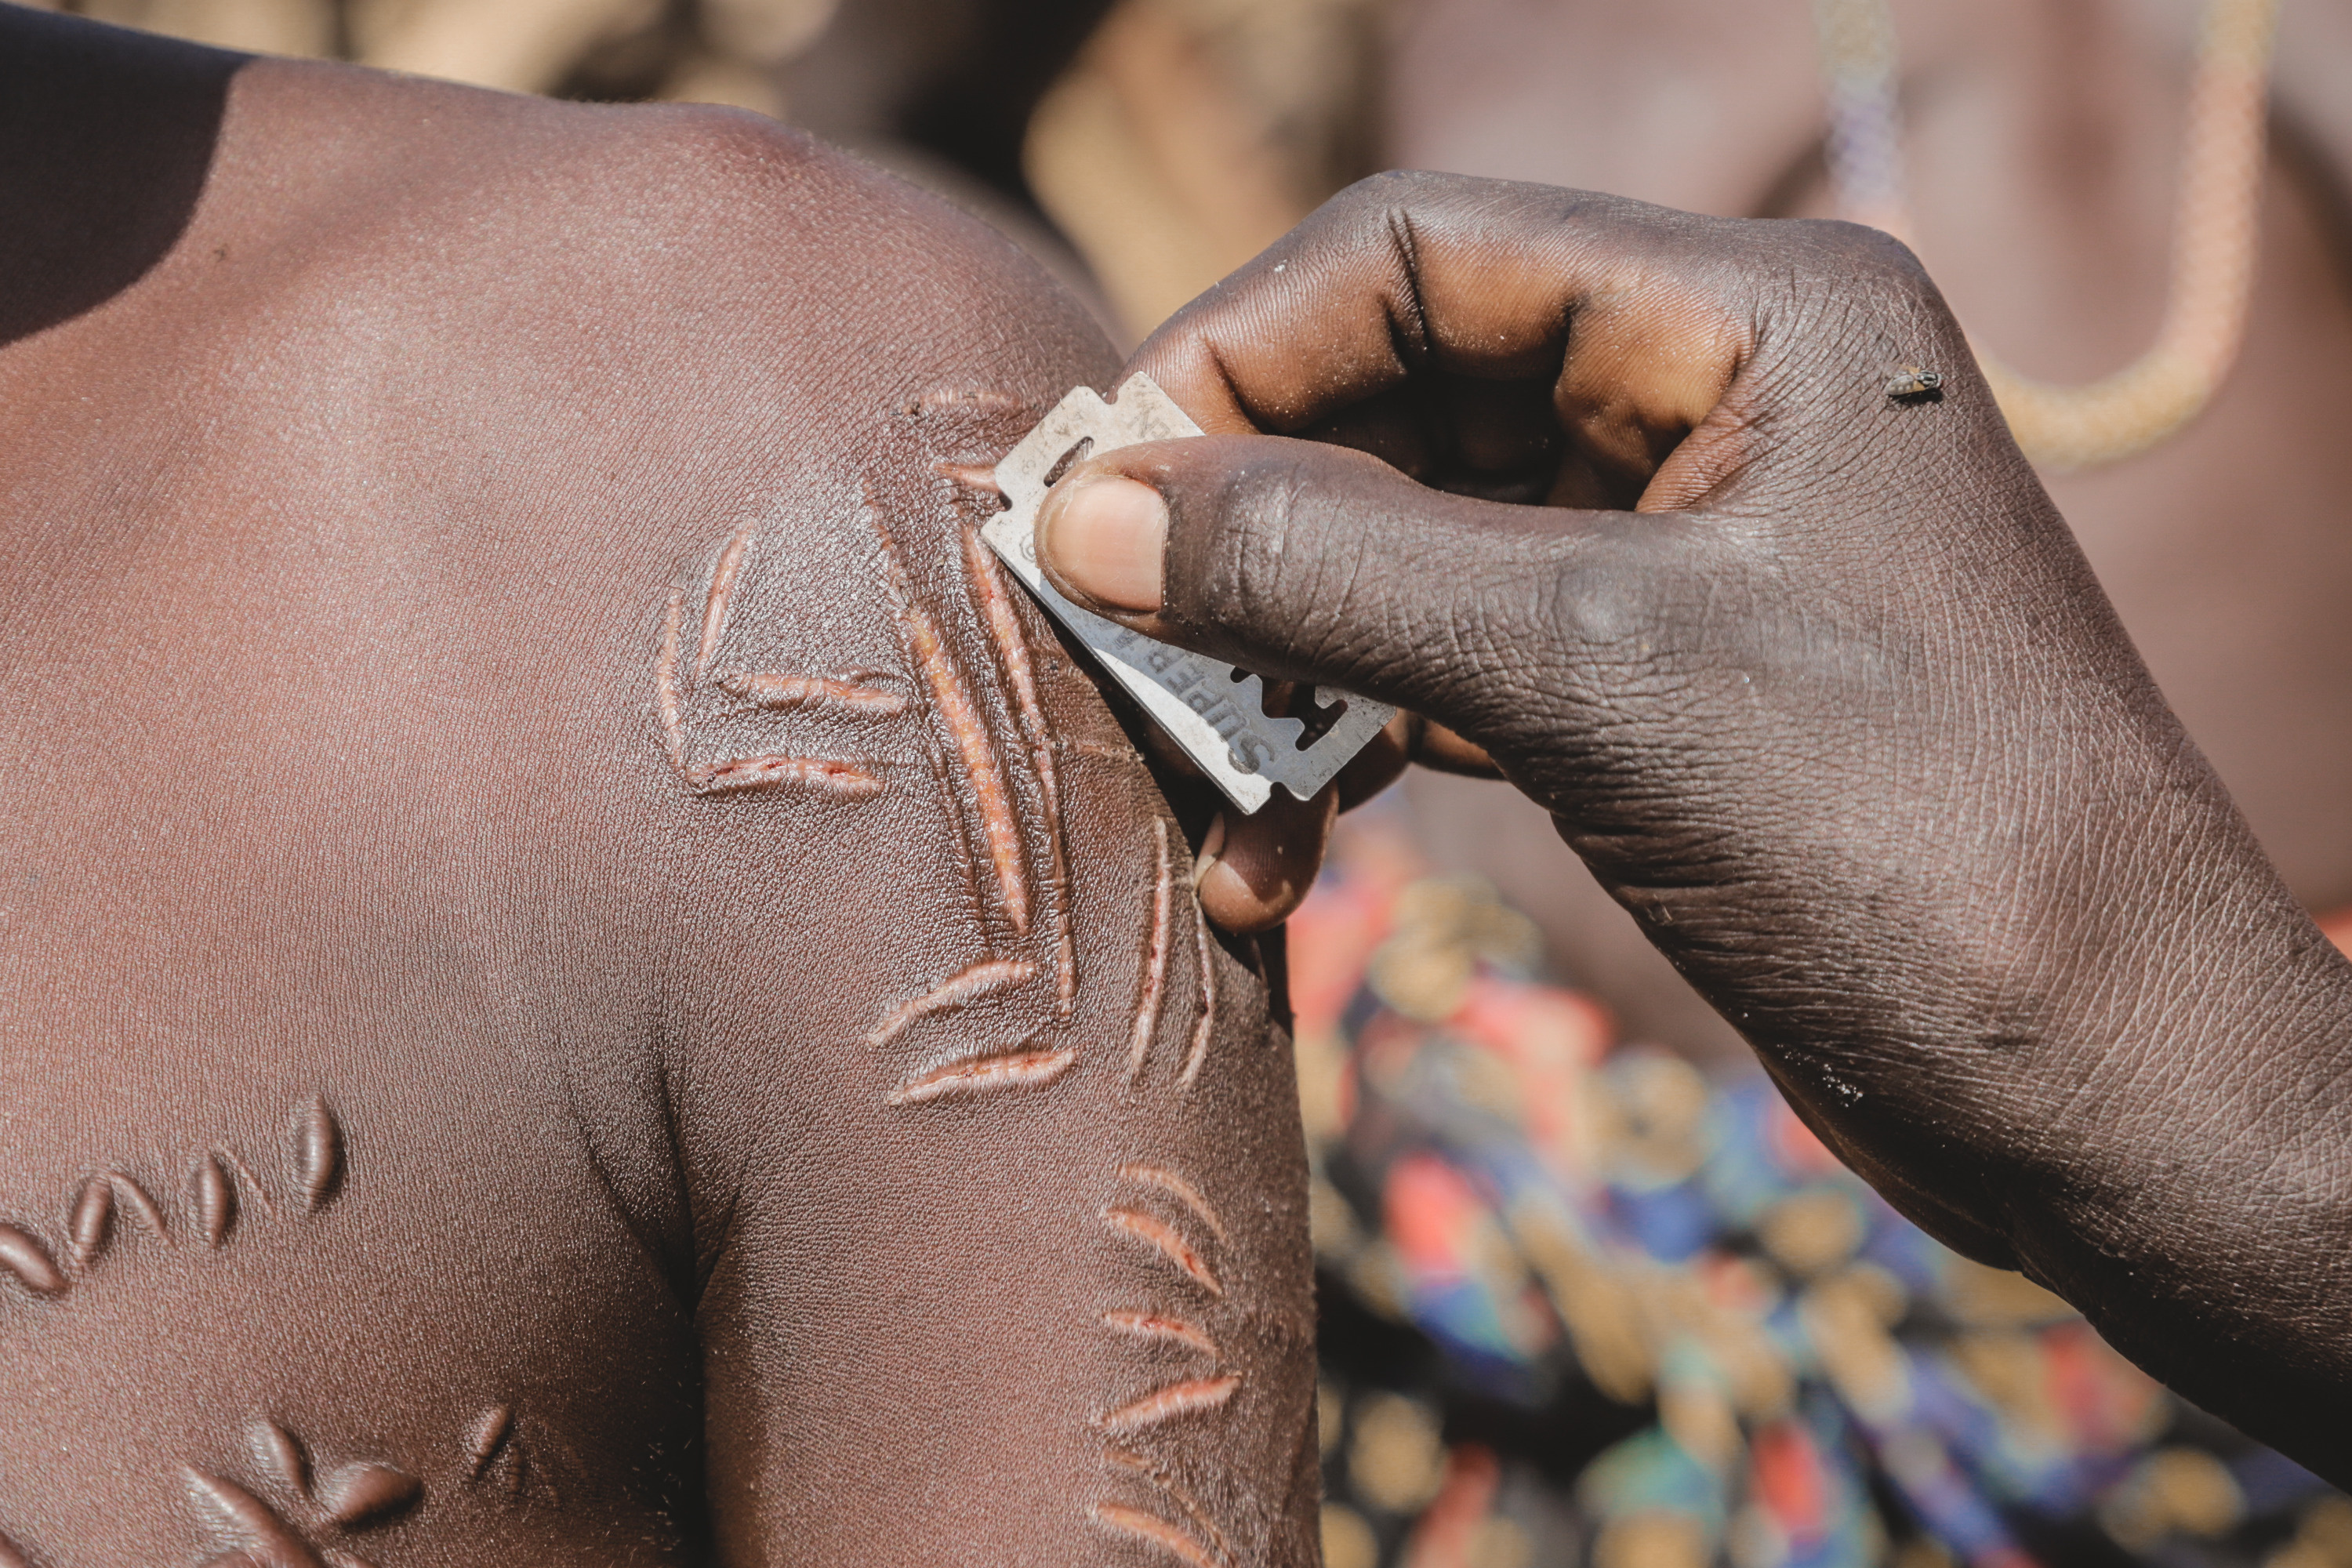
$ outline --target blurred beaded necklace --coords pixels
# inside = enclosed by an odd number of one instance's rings
[[[2179,430],[2204,406],[2227,373],[2242,343],[2256,247],[2259,202],[2265,164],[2265,110],[2278,0],[2208,0],[2196,56],[2174,214],[2170,273],[2164,312],[2155,342],[2138,359],[2114,374],[2082,385],[2063,386],[2026,378],[1978,349],[1977,357],[2020,446],[2041,467],[2063,470],[2098,467],[2149,448]],[[1898,110],[1898,57],[1887,0],[1814,0],[1828,103],[1828,161],[1841,216],[1884,229],[1910,244],[1916,239],[1904,186]]]

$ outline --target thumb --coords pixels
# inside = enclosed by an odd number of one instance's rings
[[[1634,635],[1626,612],[1642,595],[1643,539],[1676,533],[1676,518],[1487,502],[1429,489],[1366,453],[1318,442],[1265,437],[1214,436],[1126,447],[1076,468],[1045,500],[1036,530],[1039,563],[1066,595],[1143,633],[1273,677],[1340,688],[1425,714],[1485,744],[1508,741],[1530,678],[1575,650],[1554,647],[1566,632]]]

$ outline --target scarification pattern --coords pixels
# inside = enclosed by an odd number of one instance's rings
[[[1226,1229],[1213,1206],[1194,1184],[1177,1173],[1163,1167],[1139,1162],[1131,1162],[1121,1165],[1118,1173],[1122,1179],[1154,1187],[1169,1194],[1197,1215],[1221,1243],[1228,1239]]]
[[[1013,698],[1013,706],[1038,780],[1047,840],[1046,895],[1049,924],[1057,959],[1057,1011],[1066,1018],[1074,1009],[1077,983],[1075,941],[1069,909],[1067,857],[1057,773],[1050,732],[1046,724],[1027,642],[1011,598],[1011,590],[993,555],[974,530],[961,530],[967,572]]]
[[[992,864],[1003,910],[1016,934],[1026,935],[1031,921],[1031,900],[1011,791],[981,710],[955,665],[940,626],[914,596],[898,546],[877,511],[874,519],[899,619],[916,664],[961,760],[980,819],[982,840]]]
[[[729,541],[716,563],[706,605],[696,662],[696,680],[704,679],[727,627],[734,594],[753,540],[753,526],[747,521]]]
[[[875,684],[880,672],[866,670],[839,670],[821,677],[755,672],[730,672],[718,682],[722,690],[763,710],[782,711],[804,710],[835,712],[855,717],[890,717],[904,713],[908,704],[906,694]]]
[[[694,783],[687,759],[682,693],[678,675],[686,597],[682,586],[673,585],[667,605],[656,664],[656,707],[667,752],[675,772],[690,784]]]
[[[273,1420],[262,1419],[247,1428],[248,1445],[256,1462],[276,1486],[297,1500],[302,1519],[294,1520],[239,1481],[193,1467],[182,1469],[182,1480],[226,1552],[211,1559],[205,1568],[366,1568],[358,1559],[340,1550],[320,1547],[312,1537],[325,1532],[366,1531],[400,1518],[424,1502],[426,1489],[417,1476],[377,1459],[343,1464],[315,1482],[309,1449],[294,1433]]]
[[[512,1440],[515,1411],[511,1405],[502,1404],[487,1408],[473,1422],[465,1435],[464,1447],[469,1480],[479,1480]]]
[[[485,1408],[467,1426],[462,1436],[465,1483],[470,1488],[485,1488],[503,1494],[509,1501],[520,1501],[531,1493],[549,1502],[561,1502],[551,1474],[536,1467],[525,1444],[521,1419],[515,1405],[500,1404]]]
[[[1180,1081],[1187,1089],[1194,1083],[1205,1062],[1215,1026],[1218,997],[1212,941],[1204,914],[1195,896],[1192,901],[1194,922],[1195,947],[1199,984],[1199,1010]]]
[[[1113,1207],[1104,1216],[1113,1229],[1139,1240],[1151,1247],[1213,1296],[1222,1297],[1224,1289],[1202,1255],[1169,1223],[1142,1211],[1123,1207]]]
[[[322,1097],[314,1097],[294,1112],[291,1131],[293,1177],[304,1211],[314,1212],[331,1201],[341,1185],[343,1141],[339,1123]]]
[[[1160,1549],[1192,1568],[1220,1568],[1225,1561],[1182,1527],[1149,1511],[1115,1502],[1095,1504],[1091,1514],[1099,1522],[1118,1532],[1131,1536]]]
[[[177,1247],[173,1220],[144,1184],[121,1168],[106,1165],[68,1188],[62,1265],[50,1245],[22,1225],[0,1222],[0,1279],[37,1298],[55,1299],[89,1281],[131,1226],[170,1248]],[[236,1224],[243,1193],[248,1193],[257,1212],[275,1220],[278,1211],[257,1177],[227,1144],[217,1144],[195,1162],[182,1191],[178,1225],[202,1237],[207,1248],[223,1247]],[[340,1124],[323,1097],[314,1096],[295,1107],[289,1117],[287,1176],[299,1215],[314,1214],[334,1201],[344,1180],[343,1139]]]
[[[217,1144],[213,1151],[214,1157],[238,1181],[237,1191],[241,1194],[249,1192],[265,1216],[274,1219],[277,1215],[277,1208],[266,1187],[256,1174],[227,1144]]]
[[[115,1235],[118,1205],[152,1236],[170,1246],[171,1238],[163,1214],[150,1194],[134,1180],[121,1172],[110,1170],[86,1180],[72,1212],[68,1228],[69,1253],[77,1268],[87,1269],[106,1248]]]
[[[190,1179],[190,1199],[195,1211],[198,1232],[207,1247],[216,1248],[225,1243],[236,1219],[236,1190],[226,1163],[215,1154],[208,1154],[199,1161]]]
[[[1101,1322],[1117,1332],[1141,1339],[1179,1343],[1211,1355],[1217,1353],[1216,1342],[1196,1323],[1164,1312],[1136,1310],[1116,1310],[1103,1313]]]
[[[666,606],[655,664],[656,707],[666,753],[676,775],[696,795],[719,795],[793,787],[834,799],[854,802],[870,799],[881,793],[884,782],[869,768],[844,760],[772,753],[739,757],[709,764],[689,761],[685,702],[692,687],[682,675],[686,598],[684,587],[674,584]],[[748,524],[721,552],[704,613],[694,678],[700,680],[722,641],[752,536]],[[730,675],[719,684],[735,696],[750,696],[758,706],[803,707],[810,699],[782,700],[784,682],[809,679],[753,672]],[[840,687],[832,698],[845,702],[855,683],[817,678],[818,688]],[[780,700],[764,701],[762,692],[774,694]],[[903,701],[895,692],[876,695]]]
[[[1036,964],[1024,959],[985,960],[966,967],[925,994],[898,1005],[872,1028],[865,1041],[868,1047],[880,1046],[915,1022],[932,1014],[958,1009],[974,1001],[1017,987],[1035,974]]]
[[[1074,1047],[1053,1049],[1034,1049],[966,1058],[926,1072],[900,1085],[889,1097],[892,1104],[916,1103],[950,1096],[971,1096],[1000,1090],[1038,1087],[1056,1081],[1076,1063],[1077,1054]]]
[[[1137,1250],[1148,1291],[1141,1301],[1097,1313],[1098,1327],[1162,1370],[1147,1391],[1092,1420],[1108,1461],[1134,1495],[1089,1502],[1091,1522],[1132,1550],[1185,1568],[1234,1568],[1239,1560],[1212,1514],[1150,1453],[1167,1441],[1199,1439],[1238,1396],[1244,1378],[1223,1362],[1213,1318],[1228,1309],[1218,1249],[1231,1245],[1224,1222],[1198,1184],[1165,1164],[1133,1159],[1116,1167],[1125,1191],[1098,1212],[1115,1243]],[[974,825],[969,797],[960,802],[968,839],[967,867],[993,858],[1001,882],[1023,847],[1034,888],[1040,963],[1052,961],[1056,1018],[1073,1016],[1078,982],[1063,772],[1069,756],[1107,759],[1133,769],[1144,764],[1133,747],[1112,741],[1061,740],[1050,732],[1041,695],[1043,668],[1009,577],[971,525],[971,511],[997,510],[1003,496],[991,466],[934,448],[935,472],[965,492],[960,542],[971,611],[988,642],[1010,726],[979,766],[977,751],[988,739],[977,710],[960,723],[957,689],[934,678],[931,658],[943,659],[940,622],[914,605],[889,534],[883,537],[911,663],[929,687],[981,808]],[[1150,829],[1151,894],[1124,1072],[1130,1093],[1141,1089],[1169,1009],[1172,949],[1187,941],[1177,924],[1180,868],[1173,822],[1160,816]],[[1204,1074],[1220,1016],[1214,941],[1193,899],[1191,945],[1198,971],[1197,1012],[1185,1014],[1181,1059],[1166,1076],[1169,1092],[1188,1091]],[[1021,1050],[968,1058],[901,1085],[895,1100],[914,1088],[1045,1056],[1027,1041]],[[1009,775],[1020,785],[1027,837],[1015,842],[1010,793],[1002,814],[990,807],[981,781]],[[967,395],[938,393],[905,411],[971,407]],[[877,1040],[904,1028],[915,1003],[898,1005],[877,1028]],[[966,653],[964,668],[977,672],[988,656]],[[945,680],[956,680],[958,666],[943,664]],[[951,995],[961,975],[936,988]]]
[[[689,776],[701,794],[717,795],[798,784],[816,793],[850,800],[868,799],[881,792],[882,782],[877,775],[853,763],[830,759],[772,754],[736,758],[722,763],[697,766]]]
[[[1204,1507],[1165,1469],[1137,1452],[1112,1444],[1106,1454],[1115,1466],[1149,1481],[1164,1496],[1176,1504],[1195,1525],[1220,1563],[1231,1563],[1234,1560],[1229,1541]]]
[[[1165,818],[1154,817],[1155,878],[1151,914],[1140,994],[1131,1034],[1128,1079],[1132,1084],[1144,1068],[1157,1026],[1165,984],[1173,895],[1171,856],[1168,824]]]
[[[248,1429],[249,1442],[257,1461],[263,1468],[285,1480],[295,1491],[307,1493],[311,1484],[309,1457],[299,1440],[289,1430],[273,1420],[262,1419]]]
[[[996,478],[994,468],[987,464],[943,461],[936,465],[936,470],[950,481],[979,493],[1002,499],[1003,491]]]
[[[53,1297],[64,1293],[68,1283],[45,1247],[28,1232],[13,1226],[0,1225],[0,1266],[26,1289],[39,1297]]]
[[[1230,1401],[1243,1381],[1238,1374],[1227,1373],[1183,1380],[1164,1385],[1115,1410],[1102,1420],[1105,1430],[1116,1434],[1128,1435],[1188,1415],[1218,1409]]]

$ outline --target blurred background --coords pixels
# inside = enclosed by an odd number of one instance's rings
[[[1585,186],[1733,216],[1846,216],[1890,228],[1916,246],[1960,314],[2012,417],[2159,679],[2298,891],[2334,934],[2352,921],[2352,5],[2334,0],[79,0],[55,8],[240,49],[322,57],[569,99],[728,103],[797,124],[934,189],[1014,238],[1083,297],[1123,348],[1360,174],[1405,165]],[[2352,1568],[2352,1501],[2148,1383],[2044,1291],[1946,1253],[1836,1166],[1528,806],[1497,784],[1417,778],[1353,816],[1290,940],[1321,1289],[1326,1556],[1333,1568],[1643,1568],[2119,1564]]]

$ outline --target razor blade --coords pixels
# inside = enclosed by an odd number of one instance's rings
[[[1376,736],[1396,711],[1392,707],[1331,689],[1300,689],[1304,718],[1266,713],[1263,681],[1255,673],[1143,636],[1069,602],[1045,576],[1036,560],[1034,524],[1051,482],[1078,458],[1147,441],[1203,434],[1158,384],[1139,373],[1125,381],[1108,404],[1088,386],[1075,387],[998,465],[994,474],[1011,506],[982,529],[982,537],[1055,619],[1091,650],[1097,661],[1245,815],[1262,808],[1277,783],[1302,802],[1312,797]]]

